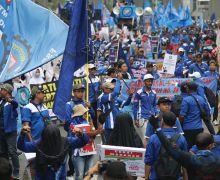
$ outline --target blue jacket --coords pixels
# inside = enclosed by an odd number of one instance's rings
[[[158,159],[159,155],[160,155],[161,143],[159,139],[156,134],[155,134],[151,136],[148,143],[145,154],[145,158],[144,160],[145,164],[151,166],[150,178],[148,179],[153,180],[157,180],[157,176],[155,168],[155,164]],[[179,148],[185,151],[187,151],[187,143],[184,137],[184,136],[181,135],[177,141],[177,144]],[[176,133],[176,131],[172,128],[163,128],[162,130],[165,135],[169,138],[173,137]]]
[[[88,80],[89,88],[89,102],[92,103],[96,101],[97,101],[96,96],[97,96],[96,94],[100,89],[100,87],[101,83],[99,78],[95,76],[91,76],[90,74],[90,79]],[[86,80],[84,78],[83,82],[85,88],[86,86]],[[91,82],[90,80],[91,78]]]
[[[214,171],[213,172],[209,172],[209,174],[205,175],[205,179],[219,179],[220,173],[220,158],[208,150],[202,150],[198,151],[196,155],[193,155],[184,151],[182,151],[172,146],[172,144],[166,138],[161,130],[158,130],[156,134],[160,140],[160,141],[163,145],[163,146],[169,154],[171,156],[184,167],[187,169],[188,175],[189,180],[200,180],[199,175],[201,175],[203,171],[207,170],[206,174],[210,170],[206,168],[211,168],[209,169]]]
[[[155,132],[155,131],[151,124],[148,122],[146,129],[145,136],[145,138],[150,138],[150,136],[151,136],[156,133]],[[174,129],[176,133],[184,134],[180,123],[178,119],[177,118],[175,125],[174,127],[173,125],[173,129]],[[159,127],[160,125],[160,121],[158,121]]]
[[[216,144],[216,146],[210,150],[212,153],[220,157],[220,135],[214,135],[214,140]],[[195,144],[191,149],[191,151],[195,154],[199,151],[197,146]]]
[[[82,117],[83,116],[79,116],[77,117],[72,117],[70,121],[66,121],[65,126],[69,127],[68,128],[68,136],[71,136],[69,137],[73,136],[73,135],[70,128],[69,128],[71,124],[75,125],[82,124],[88,124],[87,120]]]
[[[74,106],[77,105],[82,104],[85,108],[86,106],[86,102],[82,99],[76,99],[74,96],[71,101],[67,102],[65,106],[66,115],[66,119],[64,120],[69,121],[71,121],[72,117],[73,111]],[[92,120],[95,116],[95,113],[93,109],[94,108],[89,108],[89,115],[90,113]],[[64,129],[68,132],[69,127],[70,126],[66,125],[65,124]]]
[[[156,105],[157,100],[156,96],[156,92],[152,90],[148,93],[146,93],[145,88],[144,86],[143,88],[138,90],[135,95],[133,105],[133,109],[134,119],[136,120],[141,118],[146,119],[150,118],[151,116],[157,114],[158,110],[157,109],[157,103]]]
[[[32,136],[33,140],[36,140],[40,138],[41,137],[41,133],[45,126],[45,124],[43,120],[43,117],[50,119],[49,112],[47,108],[44,104],[36,105],[34,105],[34,102],[32,102],[28,104],[22,109],[21,114],[22,123],[27,122],[29,122],[31,129]],[[37,105],[38,109],[36,107]],[[39,108],[40,112],[38,110]]]
[[[183,76],[184,63],[182,62],[180,62],[176,64],[175,73],[175,77],[180,78],[184,77]]]
[[[203,77],[209,77],[218,78],[216,79],[220,78],[220,74],[216,71],[212,72],[210,71],[206,71],[205,73],[204,71]]]
[[[14,100],[13,99],[11,103],[7,102],[5,102],[3,111],[4,115],[3,114],[4,124],[4,132],[7,133],[13,132],[17,131],[17,119],[18,115],[17,111],[18,103]]]
[[[123,108],[125,106],[130,104],[131,100],[132,97],[130,95],[126,101],[124,101],[122,100],[117,97],[119,95],[120,89],[120,80],[117,80],[116,83],[115,87],[113,92],[109,94],[103,93],[99,96],[98,101],[98,110],[104,113],[107,111],[111,108],[112,108],[112,110],[106,120],[104,124],[104,128],[107,129],[113,129],[114,127],[115,118],[116,116],[119,112],[119,108]]]
[[[202,121],[200,116],[201,116],[200,110],[196,102],[192,96],[188,96],[184,98],[183,99],[181,106],[180,116],[184,116],[184,120],[182,124],[183,130],[187,130],[200,129],[202,128]],[[210,109],[206,101],[200,96],[195,93],[191,94],[198,99],[198,101],[203,109],[206,111],[207,115],[210,115]]]
[[[45,176],[43,178],[38,171],[37,173],[36,171],[36,175],[35,179],[38,180],[46,180],[44,179],[53,180],[59,180],[66,179],[66,171],[67,173],[66,161],[64,161],[57,173],[53,171],[49,166],[48,169],[48,170]],[[18,149],[19,149],[27,153],[35,153],[39,142],[39,140],[36,140],[32,142],[24,142],[22,137],[20,136],[19,136],[17,144]],[[88,135],[84,134],[83,136],[79,138],[73,137],[68,137],[67,139],[69,143],[71,148],[73,149],[82,147],[88,143],[89,139]]]
[[[189,74],[191,74],[195,72],[199,72],[201,75],[202,77],[204,73],[204,72],[209,70],[209,68],[207,64],[203,62],[200,64],[194,63],[189,66]]]

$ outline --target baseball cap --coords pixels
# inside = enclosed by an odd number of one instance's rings
[[[11,84],[7,83],[6,83],[2,85],[1,84],[1,89],[3,89],[10,93],[12,93],[13,89],[13,86]]]
[[[198,53],[197,52],[195,56],[197,57],[200,56],[201,57],[202,56],[200,52],[199,52]]]
[[[44,93],[43,87],[40,85],[36,85],[32,87],[31,91],[31,95],[34,96],[38,93],[42,93],[40,92]]]
[[[165,103],[171,103],[173,101],[171,100],[167,97],[160,97],[158,100],[157,104],[160,105],[158,104]]]
[[[103,88],[114,89],[115,85],[113,83],[109,82],[106,82],[103,84]]]
[[[150,74],[146,74],[143,79],[143,81],[147,80],[148,79],[154,79],[154,77]]]
[[[200,78],[201,78],[201,74],[199,72],[195,72],[191,74],[189,74],[189,77]]]
[[[85,89],[84,85],[82,84],[75,84],[73,87],[73,91],[81,89]]]
[[[88,69],[92,69],[97,67],[93,64],[88,64]]]
[[[74,105],[73,112],[74,112],[73,117],[82,116],[89,110],[82,105],[83,104],[79,104],[75,106]]]
[[[185,52],[184,48],[181,47],[177,50],[180,52]]]

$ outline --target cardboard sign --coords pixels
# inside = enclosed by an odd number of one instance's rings
[[[176,66],[177,59],[177,55],[165,54],[163,65],[162,69],[162,73],[174,75],[175,70]]]
[[[144,176],[145,166],[144,161],[145,149],[143,148],[135,148],[127,147],[113,146],[103,145],[99,145],[99,150],[100,160],[118,160],[122,161],[126,164],[126,168],[127,172],[133,176],[139,176],[143,177]]]
[[[109,53],[109,59],[110,63],[112,63],[116,62],[117,51],[118,50],[114,48],[110,48]]]
[[[86,143],[86,145],[79,149],[79,154],[80,156],[84,156],[96,154],[96,151],[94,141],[90,139],[88,143],[87,145]],[[83,133],[90,132],[91,127],[90,126],[89,124],[78,124],[80,125],[76,125],[74,126],[81,129]]]

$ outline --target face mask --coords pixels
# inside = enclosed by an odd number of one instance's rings
[[[40,77],[40,73],[36,72],[38,73],[35,73],[35,77]]]

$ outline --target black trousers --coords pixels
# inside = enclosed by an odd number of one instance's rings
[[[92,107],[95,113],[95,115],[93,119],[92,117],[93,123],[93,124],[96,130],[98,127],[97,114],[97,101],[91,103],[91,107]]]
[[[189,149],[194,145],[195,145],[196,136],[200,133],[203,132],[203,128],[201,129],[196,129],[188,130],[184,130],[184,135],[188,144],[188,149]]]

